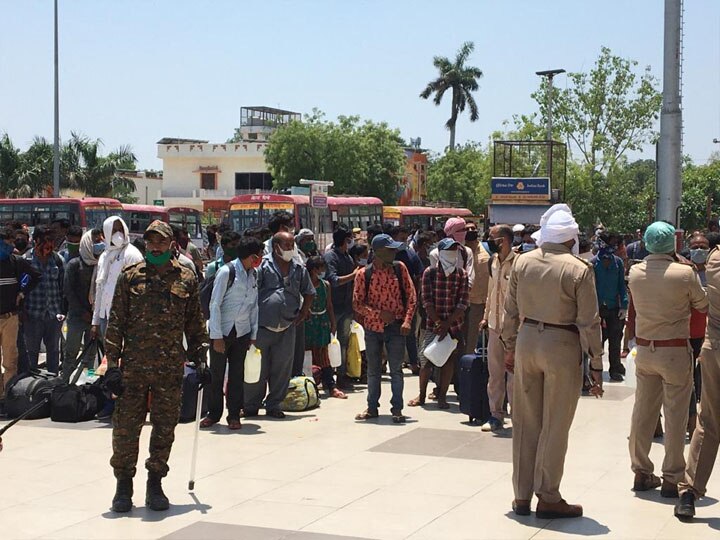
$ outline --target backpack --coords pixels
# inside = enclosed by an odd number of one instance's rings
[[[289,388],[285,398],[281,405],[281,410],[292,412],[300,412],[310,410],[320,406],[319,391],[316,383],[313,377],[299,376],[292,378],[289,382]]]
[[[398,280],[403,309],[407,310],[407,301],[406,292],[402,276],[402,272],[400,266],[402,263],[394,260],[393,265],[393,269]],[[373,263],[366,265],[364,272],[365,272],[365,298],[367,303],[369,296],[370,284],[373,273]]]
[[[201,284],[199,293],[201,308],[204,316],[207,321],[210,317],[210,303],[214,287],[214,282],[219,272],[219,268],[213,276],[205,279]],[[229,274],[226,292],[232,287],[235,279],[235,268],[234,264],[228,264]]]

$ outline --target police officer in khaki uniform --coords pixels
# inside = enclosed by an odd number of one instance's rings
[[[675,515],[682,519],[692,518],[695,513],[694,503],[696,498],[705,495],[707,483],[711,474],[720,443],[720,250],[716,247],[709,255],[705,267],[709,305],[707,330],[700,357],[702,388],[698,425],[692,437],[684,480],[679,483],[680,501],[675,510]]]
[[[636,313],[636,390],[629,445],[632,470],[635,474],[633,490],[646,491],[661,486],[660,478],[653,474],[654,467],[649,454],[657,420],[662,405],[665,413],[665,458],[662,465],[663,475],[661,493],[662,497],[678,497],[677,484],[684,478],[685,460],[683,455],[690,402],[693,386],[693,368],[692,353],[689,343],[689,322],[692,308],[705,311],[708,304],[705,292],[693,267],[679,262],[675,254],[675,227],[665,222],[654,222],[647,229],[643,240],[650,254],[640,263],[633,265],[629,273],[629,285]]]
[[[593,269],[588,263],[574,256],[571,250],[577,243],[578,227],[567,205],[559,204],[550,208],[542,217],[540,234],[536,242],[540,248],[517,257],[510,275],[501,335],[506,351],[505,355],[507,370],[514,371],[513,420],[513,480],[515,496],[512,509],[519,515],[530,515],[530,501],[534,492],[538,497],[536,516],[543,519],[578,517],[582,515],[582,506],[566,504],[559,492],[571,424],[576,410],[582,378],[581,352],[585,351],[591,359],[592,376],[595,382],[591,393],[602,396],[602,354],[601,331]]]

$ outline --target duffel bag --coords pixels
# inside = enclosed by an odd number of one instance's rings
[[[281,410],[292,412],[300,412],[314,409],[320,405],[319,393],[318,388],[313,378],[303,376],[299,376],[291,379],[289,383],[289,388],[285,398],[281,405]]]
[[[64,385],[55,387],[52,391],[50,402],[51,420],[55,422],[75,423],[92,420],[104,406],[106,398],[99,383],[79,385]]]
[[[50,372],[43,370],[37,370],[30,373],[18,374],[9,381],[6,388],[5,405],[6,414],[10,418],[17,418],[50,395],[54,388],[63,384],[62,379]],[[50,405],[49,400],[46,404],[28,416],[27,419],[33,419],[46,418],[50,416]]]

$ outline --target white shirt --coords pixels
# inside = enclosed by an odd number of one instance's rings
[[[209,334],[211,339],[221,339],[225,336],[229,335],[234,327],[238,338],[250,333],[251,339],[256,339],[258,328],[258,300],[257,273],[254,268],[247,272],[238,258],[229,263],[224,265],[216,272],[209,308],[210,313],[209,326]],[[235,278],[232,286],[228,288],[231,264],[235,270]]]

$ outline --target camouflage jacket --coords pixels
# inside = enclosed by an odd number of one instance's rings
[[[172,269],[164,275],[160,274],[154,266],[141,262],[124,269],[117,282],[105,338],[108,367],[116,367],[122,357],[123,368],[147,366],[152,369],[179,369],[185,360],[196,361],[203,352],[203,345],[209,341],[204,318],[201,312],[198,281],[191,271],[183,267],[175,260],[171,259]],[[183,348],[183,333],[187,339],[188,351]]]

